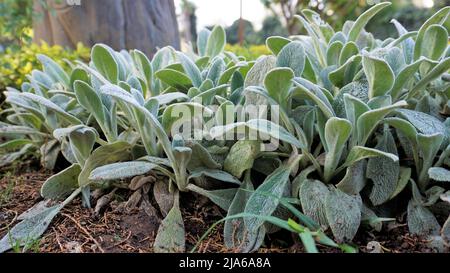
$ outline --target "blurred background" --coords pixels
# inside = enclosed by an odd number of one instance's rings
[[[305,32],[293,17],[303,9],[308,8],[320,13],[323,19],[336,29],[341,29],[345,20],[354,20],[372,5],[381,2],[376,0],[189,0],[0,0],[0,91],[7,86],[19,87],[27,74],[39,66],[34,55],[43,53],[57,60],[62,65],[66,65],[64,59],[70,60],[79,59],[89,61],[90,47],[96,43],[105,43],[117,50],[124,49],[140,49],[150,56],[159,48],[169,45],[179,49],[194,47],[198,31],[219,24],[226,27],[228,45],[227,50],[243,55],[250,59],[254,59],[263,54],[268,54],[264,44],[267,37],[275,35],[287,37],[291,35],[304,34]],[[394,17],[409,30],[416,30],[431,15],[439,9],[450,4],[450,0],[394,0],[392,6],[375,17],[366,28],[380,39],[390,36],[397,36],[395,29],[389,21]]]

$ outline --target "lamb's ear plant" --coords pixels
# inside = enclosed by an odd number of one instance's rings
[[[334,30],[313,11],[305,10],[296,17],[307,32],[307,36],[269,37],[265,43],[272,54],[252,61],[225,51],[226,37],[223,27],[200,31],[197,43],[198,51],[179,52],[170,47],[161,48],[151,60],[138,50],[117,52],[102,43],[92,48],[92,62],[72,64],[71,71],[65,71],[47,57],[39,55],[44,71],[33,71],[20,90],[9,88],[5,93],[9,107],[3,111],[8,123],[0,123],[0,135],[8,139],[0,145],[0,167],[9,164],[28,154],[38,152],[44,167],[54,168],[59,152],[73,165],[45,181],[41,191],[44,198],[61,202],[52,207],[37,205],[0,242],[0,252],[6,251],[17,242],[38,239],[61,209],[82,192],[84,205],[89,205],[91,188],[113,188],[117,182],[164,177],[153,184],[153,195],[164,217],[155,240],[154,251],[159,252],[184,252],[186,248],[180,193],[189,192],[205,196],[228,213],[223,221],[225,246],[238,252],[255,252],[263,243],[266,235],[282,229],[298,234],[307,252],[317,252],[316,244],[339,248],[346,252],[356,251],[349,245],[358,231],[365,228],[381,231],[385,222],[394,221],[398,211],[407,213],[407,224],[412,234],[430,237],[431,245],[441,251],[449,242],[449,219],[444,224],[438,220],[449,218],[448,202],[450,155],[450,65],[448,39],[449,6],[439,10],[417,31],[408,31],[399,22],[392,20],[399,36],[381,41],[363,29],[372,18],[391,4],[384,2],[370,8],[354,22],[346,22],[340,31]],[[268,106],[256,115],[243,119],[239,108],[255,106]],[[236,131],[255,138],[234,139]],[[177,129],[191,128],[189,137]],[[329,228],[334,240],[324,234]],[[199,122],[201,127],[188,127]],[[276,148],[269,152],[266,147]]]

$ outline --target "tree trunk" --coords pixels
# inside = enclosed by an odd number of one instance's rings
[[[34,0],[34,8],[36,13],[43,15],[35,18],[33,25],[35,42],[44,41],[52,45],[57,44],[74,48],[79,41],[88,46],[92,46],[97,43],[105,43],[116,50],[127,49],[138,49],[150,56],[159,48],[170,45],[178,49],[180,44],[178,27],[173,0],[79,0],[65,1],[45,0],[49,6],[48,10],[43,8],[40,0]]]

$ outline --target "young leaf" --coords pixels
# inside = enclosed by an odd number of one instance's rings
[[[368,148],[366,147],[357,146],[353,147],[348,155],[346,160],[343,166],[347,167],[351,166],[355,163],[364,159],[382,156],[386,157],[390,159],[395,162],[399,160],[398,156],[375,149]]]
[[[394,84],[395,77],[394,73],[388,64],[384,60],[367,55],[363,55],[363,66],[365,74],[369,83],[369,98],[371,99],[380,96],[386,95],[390,91]]]
[[[276,68],[268,72],[264,80],[264,84],[270,96],[281,105],[287,107],[288,103],[289,92],[292,86],[292,81],[294,77],[294,74],[291,68]]]
[[[192,82],[193,86],[199,88],[202,84],[203,80],[202,79],[201,73],[199,69],[195,63],[187,56],[183,53],[178,53],[178,57],[183,67],[185,72],[188,76]]]
[[[448,33],[446,29],[440,25],[434,24],[427,28],[424,34],[423,40],[427,42],[422,44],[421,55],[432,60],[439,60],[444,53],[447,48],[448,44]]]
[[[163,69],[156,72],[155,76],[163,82],[172,87],[176,88],[178,90],[187,92],[193,85],[193,84],[190,78],[185,74],[181,72],[177,71],[173,69]]]
[[[283,37],[277,36],[272,36],[274,37],[269,37],[266,41],[266,46],[271,50],[274,55],[278,55],[284,47],[290,43],[291,43],[291,40],[288,39]]]
[[[371,135],[383,118],[384,118],[396,109],[407,106],[406,101],[400,101],[392,105],[380,108],[366,112],[359,117],[357,121],[357,129],[359,144],[361,145],[365,145]]]
[[[426,21],[419,30],[419,32],[417,36],[415,45],[414,50],[414,60],[418,60],[419,59],[421,55],[421,51],[423,47],[422,44],[425,43],[429,42],[425,40],[425,33],[431,25],[436,24],[441,24],[447,20],[449,12],[450,12],[450,7],[447,6],[441,9]]]
[[[327,121],[325,128],[325,139],[327,144],[328,150],[325,160],[324,173],[325,177],[325,181],[330,181],[334,174],[334,172],[340,160],[345,147],[345,145],[351,134],[352,130],[352,124],[348,121],[344,119],[336,118],[332,118]]]
[[[347,168],[345,177],[335,186],[340,190],[350,195],[356,195],[360,193],[366,185],[366,176],[367,162],[364,160],[360,160],[362,161],[357,162],[353,165]]]
[[[216,26],[211,32],[211,33],[208,38],[206,48],[206,55],[210,57],[211,59],[218,55],[222,53],[225,47],[226,43],[226,34],[224,29],[220,26]]]
[[[103,110],[103,104],[99,95],[85,82],[79,81],[78,80],[74,82],[74,91],[76,95],[78,101],[88,112],[93,114],[100,125],[103,126],[106,124],[106,119],[105,114]]]
[[[295,77],[300,77],[303,73],[305,65],[305,51],[301,43],[295,41],[290,43],[283,47],[283,49],[279,52],[277,60],[277,66],[282,67],[291,68],[294,73]]]
[[[392,4],[388,2],[384,2],[376,5],[372,7],[361,15],[353,25],[349,32],[348,36],[348,40],[351,41],[356,42],[364,28],[371,19],[384,8],[391,5]]]
[[[55,81],[60,83],[68,87],[70,83],[70,79],[66,72],[54,61],[48,57],[44,55],[38,53],[37,58],[41,63],[43,67],[44,72],[49,76]]]
[[[197,40],[197,44],[198,50],[200,56],[204,56],[206,55],[207,47],[208,40],[211,34],[211,31],[206,28],[203,28],[198,34]]]
[[[113,51],[105,45],[101,44],[98,44],[93,47],[91,52],[92,60],[98,72],[102,75],[109,81],[114,84],[117,84],[119,79],[119,66],[111,51]]]

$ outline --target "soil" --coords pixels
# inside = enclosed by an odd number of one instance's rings
[[[123,201],[128,199],[130,193],[117,191],[116,198],[104,211],[97,215],[94,210],[83,207],[79,199],[72,202],[57,216],[32,252],[55,253],[151,253],[153,244],[161,219],[156,215],[151,216],[142,209],[135,209],[128,211],[117,209]],[[42,172],[23,172],[18,176],[4,175],[0,182],[0,237],[4,236],[11,227],[17,223],[17,216],[26,211],[42,199],[39,192],[41,185],[52,173]],[[397,253],[434,252],[426,244],[425,240],[409,235],[407,226],[403,223],[395,223],[381,232],[369,231],[363,231],[358,234],[355,240],[360,252],[390,252]],[[182,194],[181,199],[181,205],[186,231],[187,249],[191,249],[212,224],[224,217],[225,213],[205,198],[191,194]],[[268,236],[264,246],[258,252],[265,253],[300,253],[304,252],[298,238],[287,232],[279,232]],[[224,247],[222,234],[223,226],[219,225],[199,246],[198,252],[205,253],[219,253],[232,252]],[[339,252],[339,250],[319,246],[320,252]]]

